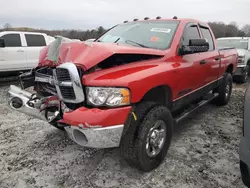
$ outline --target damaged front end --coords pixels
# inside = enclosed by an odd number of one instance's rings
[[[94,72],[140,61],[151,60],[163,57],[157,52],[147,54],[145,51],[135,48],[139,52],[133,54],[123,52],[124,48],[113,44],[97,44],[89,46],[83,43],[77,43],[63,44],[63,40],[59,38],[43,49],[40,54],[39,65],[28,73],[24,73],[19,76],[20,84],[20,88],[11,84],[8,94],[8,103],[10,107],[18,111],[34,117],[48,122],[57,128],[65,130],[71,139],[82,146],[96,148],[103,148],[118,147],[123,131],[124,125],[128,117],[131,110],[130,99],[130,94],[128,89],[124,90],[120,89],[119,92],[113,89],[109,90],[115,93],[109,96],[122,96],[121,102],[127,103],[126,105],[122,105],[112,108],[99,108],[88,103],[89,95],[87,87],[83,80],[84,76]],[[32,88],[32,92],[28,92],[26,88]],[[114,53],[113,49],[116,49],[119,53]],[[113,104],[117,100],[112,100]],[[127,46],[126,49],[131,50]]]
[[[68,104],[73,110],[77,107],[81,105],[85,98],[83,90],[79,73],[77,67],[72,63],[65,63],[55,68],[45,67],[35,69],[27,73],[22,74],[19,76],[20,84],[21,88],[11,85],[8,93],[8,103],[10,107],[16,110],[32,116],[42,120],[48,121],[51,124],[57,127],[57,121],[61,119],[64,112],[71,110],[64,104]],[[32,86],[34,93],[28,92],[26,89]]]

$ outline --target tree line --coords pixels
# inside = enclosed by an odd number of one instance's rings
[[[84,30],[86,31],[80,30],[66,30],[68,29],[62,30],[55,30],[37,29],[24,27],[14,28],[8,23],[7,23],[3,25],[3,28],[0,28],[0,31],[12,30],[25,31],[40,32],[45,33],[51,36],[55,36],[58,35],[73,39],[87,40],[88,39],[92,38],[96,38],[102,34],[107,30],[103,26],[99,26],[98,28],[90,30]],[[247,24],[242,27],[239,27],[236,22],[231,22],[228,24],[223,23],[225,22],[208,22],[209,25],[213,31],[216,38],[223,37],[250,37],[250,24]]]

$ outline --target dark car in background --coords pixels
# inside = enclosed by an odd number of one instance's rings
[[[250,188],[250,85],[246,91],[245,96],[244,112],[243,125],[243,136],[240,143],[240,167],[241,171],[242,179],[245,185],[249,188]]]

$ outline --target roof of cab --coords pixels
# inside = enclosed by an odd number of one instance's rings
[[[47,35],[46,33],[35,32],[21,31],[3,31],[1,32],[0,33],[3,34],[13,34],[15,33],[22,34],[20,33],[25,34],[34,34]]]
[[[151,21],[178,21],[184,24],[191,22],[198,23],[199,23],[205,26],[208,26],[208,24],[199,20],[187,18],[162,18],[156,19],[158,18],[151,18],[153,19],[146,17],[148,19],[143,18],[145,19],[134,19],[137,21],[130,20],[132,21],[126,21],[126,23],[137,22],[142,22],[146,21],[144,22]]]

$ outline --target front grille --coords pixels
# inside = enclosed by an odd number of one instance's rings
[[[57,68],[56,71],[57,80],[60,81],[71,81],[70,75],[67,69],[61,68]]]
[[[74,89],[71,87],[63,86],[59,86],[61,93],[61,94],[64,99],[68,99],[73,100],[77,97],[75,97]]]
[[[55,76],[56,88],[59,98],[65,102],[70,103],[74,103],[74,104],[83,102],[85,99],[81,81],[81,73],[73,63],[68,62],[61,65],[57,67],[54,73]]]

